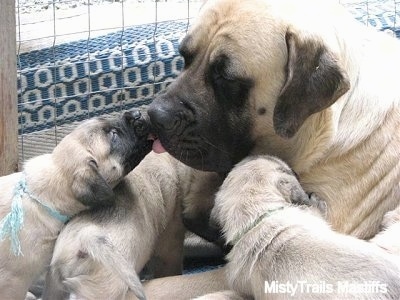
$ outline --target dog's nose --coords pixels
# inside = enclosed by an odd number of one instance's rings
[[[156,128],[160,130],[173,131],[178,125],[179,127],[180,120],[176,115],[168,111],[161,107],[154,107],[154,106],[149,108],[148,113],[150,120],[151,124]]]

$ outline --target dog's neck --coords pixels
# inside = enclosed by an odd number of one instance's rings
[[[23,172],[25,173],[27,187],[32,195],[40,200],[45,204],[54,209],[63,215],[72,216],[85,209],[83,205],[75,199],[71,191],[70,182],[67,178],[64,178],[63,173],[58,170],[57,167],[52,160],[51,154],[46,154],[33,158],[26,162]]]

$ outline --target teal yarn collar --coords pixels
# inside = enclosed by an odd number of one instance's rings
[[[8,236],[11,242],[11,249],[15,256],[23,255],[21,248],[19,237],[19,232],[23,226],[24,220],[24,212],[22,204],[22,200],[24,195],[28,196],[32,200],[36,202],[46,210],[50,216],[65,224],[71,217],[64,215],[60,213],[43,202],[38,198],[31,194],[27,186],[25,174],[23,172],[20,179],[17,183],[14,188],[13,195],[10,212],[0,221],[0,242],[5,240]]]
[[[248,226],[241,232],[237,233],[234,237],[231,242],[232,245],[234,245],[247,233],[261,223],[262,220],[274,214],[279,211],[283,210],[286,207],[282,206],[281,206],[276,208],[267,210],[266,212],[261,215]]]

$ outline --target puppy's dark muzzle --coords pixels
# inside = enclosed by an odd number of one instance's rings
[[[137,166],[141,161],[151,150],[152,146],[152,142],[149,138],[151,128],[149,118],[145,108],[136,108],[131,110],[124,113],[122,117],[122,120],[126,129],[129,142],[125,149],[127,154],[125,162],[125,167],[126,173],[130,172],[133,168]]]
[[[131,127],[133,127],[134,132],[137,137],[140,138],[147,137],[150,132],[150,124],[148,115],[145,110],[139,109],[134,109],[132,110],[124,113],[123,117],[125,122]]]

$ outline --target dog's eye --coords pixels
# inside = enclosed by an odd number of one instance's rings
[[[216,63],[213,67],[213,74],[214,80],[224,80],[231,81],[233,80],[226,72],[224,64],[220,63]]]
[[[222,55],[216,59],[212,65],[212,72],[214,80],[219,81],[217,80],[233,81],[235,80],[234,76],[228,71],[229,58],[226,55]]]
[[[240,77],[234,74],[232,68],[229,68],[230,63],[229,58],[225,55],[220,55],[213,63],[208,71],[209,77],[210,82],[214,90],[217,101],[226,108],[231,107],[237,108],[242,106],[247,98],[250,89],[252,85],[252,81],[248,79]]]

